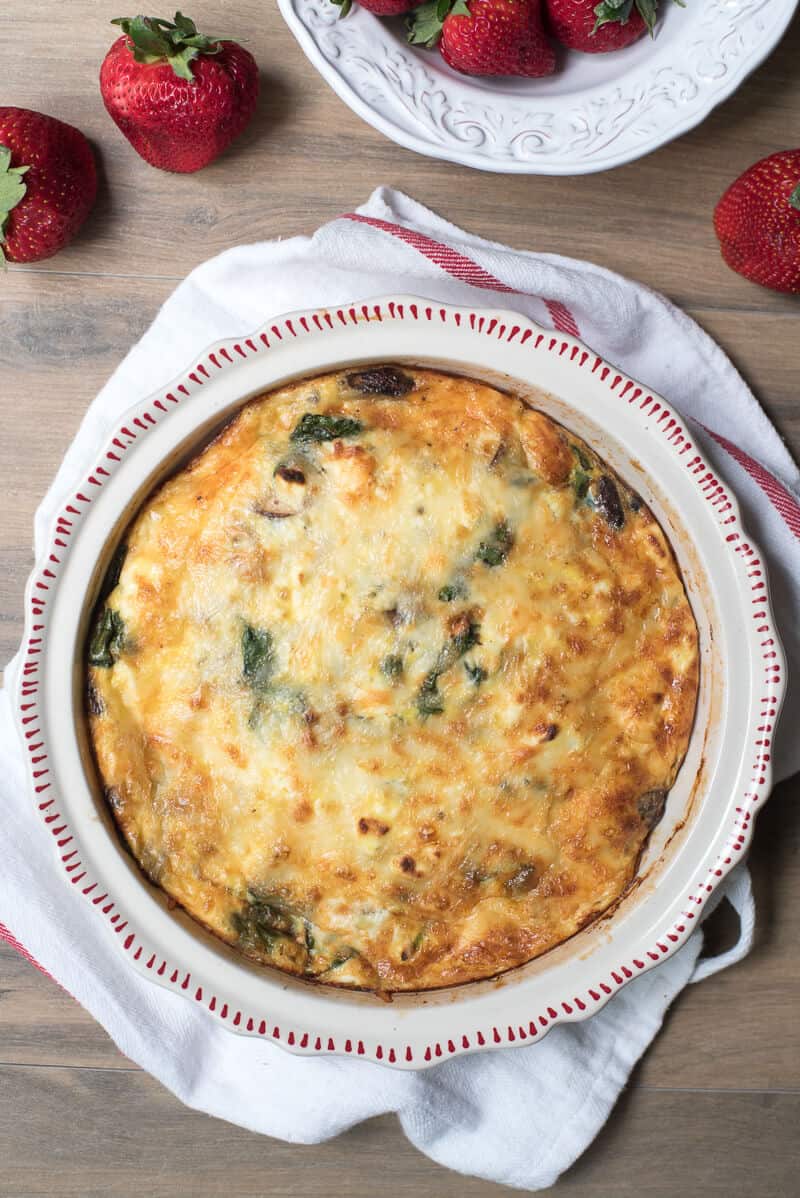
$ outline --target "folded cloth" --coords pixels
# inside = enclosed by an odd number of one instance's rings
[[[558,1026],[537,1045],[458,1058],[416,1075],[349,1059],[293,1057],[272,1044],[233,1035],[197,1006],[133,973],[92,908],[65,885],[26,789],[8,691],[0,695],[0,746],[5,764],[0,782],[4,813],[0,916],[6,923],[5,938],[34,958],[94,1015],[126,1055],[158,1078],[187,1104],[248,1128],[293,1142],[319,1142],[375,1114],[396,1111],[411,1142],[444,1166],[524,1189],[547,1187],[578,1157],[601,1127],[635,1062],[656,1034],[668,1005],[687,982],[739,959],[751,947],[754,913],[747,871],[740,866],[726,881],[726,894],[740,915],[740,942],[722,957],[697,964],[703,936],[699,928],[677,954],[623,988],[603,1010],[585,1023]],[[443,301],[514,308],[549,327],[579,335],[593,348],[681,409],[707,456],[740,497],[746,523],[768,556],[774,601],[795,681],[800,667],[800,502],[800,474],[773,427],[724,354],[690,319],[651,291],[589,264],[547,254],[523,253],[469,236],[398,193],[379,188],[361,209],[324,225],[313,237],[238,247],[200,266],[178,287],[90,408],[35,521],[37,549],[66,492],[92,463],[106,435],[124,410],[170,380],[205,346],[221,338],[246,335],[268,318],[297,308],[336,304],[401,291]],[[794,681],[773,761],[779,778],[800,768],[800,740],[790,734],[800,713],[800,684]],[[14,683],[17,658],[6,675],[9,688]]]

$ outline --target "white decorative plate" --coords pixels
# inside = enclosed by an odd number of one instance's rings
[[[279,9],[307,56],[341,98],[365,120],[397,143],[415,151],[484,170],[506,173],[572,175],[608,169],[640,157],[694,127],[735,90],[781,39],[799,0],[688,0],[686,9],[664,0],[654,42],[645,37],[621,52],[593,55],[564,51],[557,74],[543,79],[478,79],[457,74],[446,65],[438,52],[408,46],[402,20],[381,20],[356,5],[344,20],[331,0],[278,0]]]
[[[276,317],[250,337],[218,343],[198,355],[181,376],[127,412],[87,473],[77,477],[50,530],[26,590],[26,626],[15,708],[28,763],[29,790],[66,882],[104,925],[132,969],[206,1010],[230,1030],[270,1040],[300,1054],[342,1053],[406,1068],[421,1068],[457,1054],[539,1041],[557,1022],[582,1020],[601,1008],[623,984],[669,957],[689,937],[713,891],[748,848],[756,813],[771,789],[771,742],[785,687],[785,663],[770,609],[762,555],[742,528],[736,502],[697,450],[689,429],[662,399],[630,379],[569,335],[544,329],[515,312],[444,305],[405,295]],[[701,664],[698,708],[687,756],[639,866],[637,882],[613,911],[543,956],[497,979],[382,1001],[372,995],[318,986],[248,962],[179,911],[144,876],[121,846],[98,785],[85,730],[83,661],[88,620],[113,547],[146,495],[253,395],[296,378],[381,360],[421,364],[485,379],[535,403],[588,441],[649,504],[672,541],[700,630]]]

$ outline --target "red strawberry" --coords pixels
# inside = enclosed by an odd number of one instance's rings
[[[555,53],[543,30],[539,0],[429,0],[418,8],[410,24],[409,41],[430,47],[439,42],[443,58],[454,70],[471,75],[509,75],[535,77],[551,74],[555,68]]]
[[[423,0],[357,0],[361,7],[378,16],[395,16],[409,12],[421,4]],[[344,17],[349,13],[352,7],[352,0],[331,0],[341,9],[340,16]]]
[[[745,171],[728,189],[717,204],[714,215],[714,225],[724,259],[731,268],[754,282],[781,292],[800,293],[800,149],[778,152],[763,158]]]
[[[592,53],[601,53],[620,49],[639,39],[648,29],[652,32],[657,14],[657,0],[616,0],[545,0],[546,23],[553,36],[570,49]]]
[[[94,203],[97,187],[95,160],[88,142],[79,130],[52,117],[18,107],[0,107],[0,261],[33,262],[53,256],[68,243],[83,223]]]
[[[121,18],[111,22],[122,27],[124,34],[112,45],[100,69],[101,92],[107,111],[137,152],[148,162],[161,169],[184,173],[196,171],[215,159],[246,126],[254,113],[259,87],[258,66],[250,53],[234,42],[198,34],[195,24],[177,11],[174,22],[148,17]]]

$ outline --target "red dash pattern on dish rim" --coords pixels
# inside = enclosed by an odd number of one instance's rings
[[[535,1040],[560,1021],[579,1019],[597,1009],[628,980],[674,952],[690,933],[711,893],[742,854],[751,836],[753,813],[766,797],[772,736],[782,680],[781,657],[769,619],[764,569],[759,555],[744,537],[728,492],[698,454],[684,425],[644,389],[623,376],[594,353],[559,334],[525,328],[511,315],[501,318],[425,301],[388,301],[384,304],[363,303],[277,320],[263,332],[219,347],[191,369],[171,391],[164,392],[118,430],[100,461],[58,515],[44,562],[33,576],[20,686],[18,715],[24,738],[33,793],[44,827],[50,831],[66,876],[119,937],[120,946],[144,973],[177,990],[238,1031],[274,1040],[300,1052],[349,1054],[394,1064],[430,1062],[487,1046],[503,1046]],[[366,1045],[360,1038],[338,1041],[314,1030],[273,1024],[267,1012],[243,1011],[181,967],[150,951],[132,921],[83,865],[80,847],[59,809],[59,798],[53,786],[39,710],[40,662],[47,625],[50,591],[84,512],[132,445],[151,430],[173,408],[235,362],[269,351],[275,343],[359,323],[364,320],[451,323],[495,340],[527,345],[531,353],[555,353],[598,376],[619,399],[647,413],[652,429],[667,441],[712,507],[746,579],[752,595],[751,619],[762,650],[760,723],[751,745],[752,763],[748,787],[741,795],[724,849],[696,880],[675,923],[637,956],[621,964],[580,994],[567,996],[521,1023],[452,1032],[451,1037],[414,1050],[408,1043]],[[4,938],[33,960],[5,928]]]

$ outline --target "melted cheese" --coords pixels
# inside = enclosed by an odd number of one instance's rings
[[[685,752],[694,713],[698,673],[697,630],[674,558],[654,516],[584,443],[514,398],[474,381],[406,368],[311,379],[252,401],[211,445],[148,500],[129,531],[122,573],[110,580],[89,656],[90,722],[97,761],[116,820],[142,869],[196,919],[254,959],[327,983],[387,990],[424,989],[494,975],[552,948],[609,907],[626,889]]]

